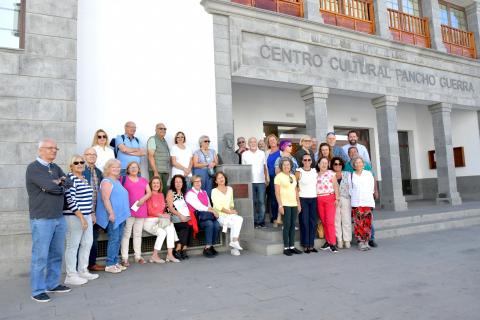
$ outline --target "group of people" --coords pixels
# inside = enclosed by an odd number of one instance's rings
[[[141,146],[140,140],[135,136],[136,124],[130,121],[125,124],[125,133],[110,141],[106,132],[100,129],[95,132],[92,145],[83,154],[71,156],[67,175],[54,161],[59,149],[53,139],[40,140],[37,159],[27,167],[26,178],[32,234],[31,288],[33,300],[41,302],[50,301],[49,292],[67,292],[71,289],[65,285],[81,285],[98,278],[98,274],[90,271],[103,271],[118,274],[130,267],[129,254],[130,237],[133,237],[134,261],[139,264],[146,263],[141,251],[142,235],[144,231],[156,237],[153,253],[147,261],[154,263],[178,262],[189,259],[187,248],[199,231],[203,231],[205,239],[203,255],[210,259],[218,254],[214,246],[221,228],[225,233],[229,228],[231,255],[238,256],[242,249],[239,240],[243,219],[234,208],[233,190],[228,184],[228,178],[223,172],[214,170],[220,160],[215,150],[211,148],[209,136],[201,136],[198,141],[199,149],[194,152],[185,144],[186,138],[182,131],[174,134],[174,144],[170,147],[165,138],[167,127],[162,123],[156,124],[155,134],[148,139],[146,152]],[[265,228],[265,199],[268,186],[272,219],[277,224],[283,220],[284,252],[287,256],[302,252],[293,245],[298,212],[304,252],[317,252],[313,245],[318,212],[325,229],[326,244],[322,249],[336,250],[342,240],[348,248],[351,240],[350,214],[345,214],[351,204],[355,220],[355,233],[363,251],[371,240],[371,210],[374,206],[373,191],[368,198],[371,186],[366,163],[354,154],[355,146],[348,150],[354,172],[350,175],[336,169],[337,161],[345,162],[341,157],[332,157],[337,149],[331,147],[328,156],[318,153],[319,161],[314,170],[315,153],[311,150],[311,140],[307,135],[301,140],[302,147],[295,157],[291,154],[291,141],[279,141],[275,135],[267,137],[267,150],[259,150],[263,141],[251,137],[248,141],[248,149],[237,151],[241,164],[251,164],[255,227]],[[98,238],[101,230],[108,234],[107,254],[104,266],[97,263]],[[148,160],[149,180],[140,173],[140,162],[145,155]],[[62,256],[65,252],[66,274],[64,285],[60,283]],[[159,255],[165,241],[167,252],[164,260]],[[335,224],[340,226],[340,233],[335,233]]]

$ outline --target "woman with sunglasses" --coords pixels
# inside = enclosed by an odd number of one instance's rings
[[[304,248],[304,253],[318,252],[314,247],[314,241],[317,222],[317,205],[316,200],[317,196],[316,192],[317,176],[317,171],[312,166],[312,155],[305,153],[302,158],[302,167],[297,169],[295,175],[297,179],[299,187],[299,197],[302,210],[299,213],[299,219],[301,244]]]
[[[280,142],[280,144],[281,156],[276,160],[275,165],[275,171],[277,175],[281,170],[279,163],[281,158],[286,158],[290,161],[291,167],[290,165],[291,173],[292,174],[294,174],[296,170],[299,166],[297,161],[294,156],[293,158],[292,152],[293,148],[292,143],[290,140],[284,140]]]
[[[93,139],[92,146],[95,150],[97,154],[97,157],[95,165],[103,172],[106,162],[111,159],[115,159],[114,150],[110,147],[107,133],[102,129],[98,129],[95,133]]]
[[[181,175],[185,177],[187,182],[192,175],[193,159],[193,153],[191,149],[186,144],[186,138],[183,132],[180,131],[175,134],[174,143],[170,151],[172,167],[172,177],[176,175]]]
[[[338,157],[334,157],[329,164],[335,173],[338,185],[339,185],[339,194],[340,196],[338,204],[336,208],[335,223],[335,229],[338,248],[351,248],[352,233],[351,224],[352,224],[351,217],[351,212],[349,188],[348,180],[349,172],[343,170],[345,166],[342,158]]]
[[[65,284],[74,285],[81,285],[86,283],[90,280],[98,279],[98,275],[89,273],[87,269],[90,251],[93,241],[93,226],[96,217],[91,215],[93,204],[93,189],[83,175],[85,165],[85,161],[83,157],[79,155],[75,155],[71,158],[70,165],[70,172],[66,175],[73,183],[72,187],[65,191],[65,195],[64,214],[67,226],[65,255],[66,271],[67,275],[65,280]]]
[[[320,248],[323,250],[330,250],[335,253],[339,251],[336,246],[335,223],[336,208],[339,201],[339,193],[337,180],[334,172],[328,169],[329,165],[329,162],[327,158],[321,158],[317,165],[318,176],[317,183],[317,205],[318,211],[324,230],[326,243]]]
[[[278,203],[279,216],[283,214],[284,225],[283,229],[284,255],[291,256],[294,254],[300,254],[303,252],[294,247],[295,235],[295,224],[297,217],[297,213],[302,210],[297,187],[297,179],[291,172],[291,162],[289,158],[283,157],[279,160],[280,171],[276,176],[274,180],[276,198]]]
[[[202,183],[201,188],[206,191],[209,197],[211,196],[211,191],[213,187],[213,177],[215,173],[215,168],[218,164],[218,157],[214,149],[210,149],[210,140],[208,136],[202,135],[199,139],[199,144],[200,148],[194,152],[193,159],[193,174],[201,177],[201,181]]]

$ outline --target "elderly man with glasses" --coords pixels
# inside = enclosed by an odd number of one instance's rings
[[[166,196],[167,188],[167,183],[169,175],[171,168],[171,156],[169,147],[165,139],[166,132],[167,128],[163,123],[157,123],[155,130],[156,134],[148,139],[147,144],[148,157],[149,171],[150,178],[155,176],[159,176],[161,180],[162,184],[162,193]]]
[[[246,143],[245,137],[238,137],[237,140],[237,145],[239,148],[234,152],[238,154],[239,160],[239,164],[242,164],[242,154],[249,149],[247,148]]]
[[[119,135],[116,138],[115,144],[118,149],[117,158],[121,163],[121,175],[124,176],[126,172],[126,168],[128,164],[133,161],[140,163],[141,159],[145,154],[145,150],[140,147],[140,142],[138,138],[134,136],[136,129],[136,125],[133,121],[128,121],[125,125],[125,134]]]
[[[61,272],[67,226],[63,215],[64,195],[65,191],[72,186],[72,182],[66,176],[60,167],[54,163],[58,150],[55,140],[46,138],[39,142],[37,160],[28,165],[26,172],[26,185],[29,201],[30,222],[32,234],[32,249],[30,278],[31,290],[31,298],[38,302],[49,302],[50,298],[47,293],[69,292],[71,289],[60,284]]]

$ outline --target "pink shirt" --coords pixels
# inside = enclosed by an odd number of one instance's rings
[[[148,213],[148,217],[159,217],[161,213],[162,214],[164,213],[166,205],[165,204],[165,199],[163,194],[162,193],[158,193],[152,192],[152,196],[147,201]]]
[[[334,193],[335,192],[334,188],[333,179],[336,179],[336,176],[334,172],[330,170],[327,170],[322,176],[319,172],[318,176],[317,181],[317,195]]]
[[[125,177],[124,188],[128,191],[129,197],[129,203],[130,207],[137,201],[145,195],[146,191],[146,186],[148,185],[148,181],[143,177],[139,177],[137,182],[132,181],[128,176]],[[147,203],[145,203],[136,211],[130,210],[132,217],[142,218],[146,218],[148,216],[147,211]]]

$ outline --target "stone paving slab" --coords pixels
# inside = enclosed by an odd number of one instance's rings
[[[126,272],[116,275],[102,273],[100,278],[65,294],[52,294],[52,302],[43,304],[33,302],[29,296],[29,279],[25,277],[0,282],[0,319],[149,319],[273,319],[436,319],[449,319],[476,320],[480,318],[480,257],[479,226],[468,228],[383,240],[378,248],[367,252],[361,252],[355,249],[342,250],[337,254],[327,252],[289,257],[280,256],[263,256],[247,252],[237,258],[224,253],[214,259],[206,259],[200,256],[178,264],[156,265],[133,265]]]

